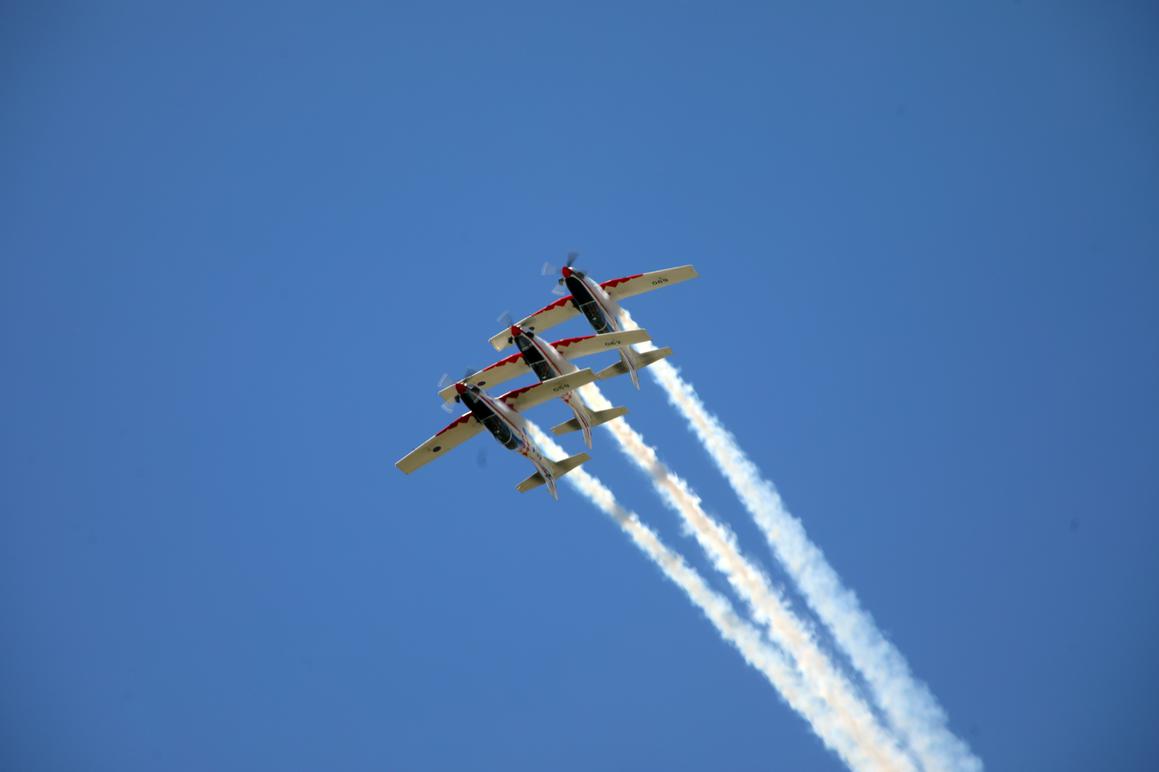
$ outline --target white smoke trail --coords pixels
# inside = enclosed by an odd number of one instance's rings
[[[845,587],[818,547],[810,541],[801,522],[786,510],[774,485],[765,479],[716,416],[710,413],[691,387],[667,361],[659,361],[647,369],[666,391],[670,403],[687,419],[693,431],[764,534],[773,551],[808,603],[873,691],[877,704],[926,770],[982,770],[982,764],[965,743],[948,730],[946,715],[927,686],[914,678],[902,653],[883,635],[853,592]],[[626,329],[637,328],[626,311],[622,314]],[[641,350],[652,348],[651,344],[642,344]]]
[[[801,676],[786,660],[783,654],[764,640],[758,630],[737,616],[729,600],[709,587],[699,573],[663,543],[657,534],[641,522],[636,514],[622,507],[604,484],[580,467],[569,473],[565,479],[598,508],[613,519],[638,548],[703,612],[724,640],[736,648],[747,663],[763,675],[792,709],[804,718],[814,733],[851,769],[868,770],[881,768],[871,756],[865,753],[836,720],[831,710],[805,686]],[[528,420],[527,426],[534,440],[550,457],[561,458],[567,454],[537,426]]]
[[[882,727],[854,687],[816,643],[810,630],[787,606],[786,602],[773,588],[768,578],[741,554],[730,531],[703,511],[700,500],[683,479],[671,472],[659,459],[655,450],[622,418],[606,424],[625,455],[649,476],[661,497],[680,517],[714,564],[748,606],[755,619],[766,627],[770,636],[793,660],[805,683],[830,709],[845,733],[851,736],[876,769],[908,770],[914,767],[895,741]],[[580,389],[585,401],[595,410],[606,410],[612,406],[593,383]]]

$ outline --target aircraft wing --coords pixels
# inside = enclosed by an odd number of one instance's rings
[[[692,265],[686,265],[673,268],[614,279],[601,283],[601,287],[606,291],[613,300],[620,300],[673,284],[696,278],[698,274]]]
[[[407,475],[456,447],[480,432],[483,428],[481,423],[469,412],[462,415],[420,446],[395,463],[397,467]]]
[[[493,386],[506,382],[530,370],[525,362],[521,353],[517,353],[496,362],[464,379],[468,383],[482,387]],[[453,399],[456,394],[455,384],[452,383],[438,392],[439,396],[444,402]]]
[[[526,330],[538,332],[566,321],[578,313],[570,295],[561,298],[544,307],[518,322],[518,326]],[[511,345],[509,328],[505,329],[489,339],[491,344],[498,352]]]
[[[558,352],[568,359],[572,359],[605,351],[611,351],[626,346],[650,340],[650,335],[646,330],[638,329],[629,331],[617,332],[563,339],[550,343]]]
[[[588,368],[554,378],[529,386],[513,390],[498,398],[517,412],[521,412],[550,400],[594,381],[596,375]]]

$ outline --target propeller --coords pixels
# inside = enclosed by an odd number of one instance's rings
[[[437,391],[442,391],[450,382],[449,376],[447,373],[443,373],[439,378],[437,382]],[[440,406],[443,411],[451,414],[454,410],[452,400],[448,400],[441,403]]]
[[[515,323],[509,311],[504,310],[499,316],[497,320],[503,327],[508,329]],[[510,334],[507,338],[507,343],[510,344],[514,342]]]
[[[497,321],[507,328],[509,328],[515,324],[509,312],[505,311],[498,317]],[[533,326],[529,326],[522,329],[523,334],[529,338],[534,337]],[[514,342],[510,334],[506,342],[510,344]]]
[[[448,413],[454,412],[454,407],[452,403],[456,403],[461,402],[461,398],[456,394],[452,400],[445,401],[441,404],[441,408]],[[448,374],[444,372],[437,381],[437,387],[439,392],[452,382]],[[469,367],[465,371],[463,377],[457,382],[465,382],[476,370]]]
[[[556,282],[557,286],[553,288],[552,293],[558,296],[563,296],[569,294],[563,287],[564,280],[561,269],[550,262],[545,262],[541,269],[541,275],[560,275]],[[566,268],[571,268],[577,260],[579,253],[575,251],[570,251],[567,255],[565,262]]]
[[[565,263],[566,268],[571,269],[579,255],[575,250],[568,253]],[[565,282],[565,278],[561,275],[557,282],[561,289]],[[584,275],[578,271],[577,271],[575,273],[581,276]]]

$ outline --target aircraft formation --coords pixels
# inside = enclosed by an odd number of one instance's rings
[[[585,452],[557,461],[549,460],[530,438],[521,412],[559,397],[575,416],[551,429],[556,436],[580,431],[588,450],[592,447],[591,429],[626,414],[626,406],[593,412],[574,391],[585,384],[625,374],[639,390],[638,371],[672,354],[670,347],[637,353],[631,346],[652,339],[644,329],[624,330],[618,301],[698,277],[691,264],[598,282],[585,272],[573,268],[576,254],[570,253],[553,292],[561,297],[517,322],[489,338],[496,352],[515,344],[517,352],[445,386],[437,393],[447,406],[456,401],[468,410],[395,464],[407,475],[486,429],[501,445],[527,458],[537,470],[515,487],[520,493],[545,485],[553,497],[558,499],[557,480],[591,458]],[[570,319],[581,314],[595,333],[548,342],[538,334]],[[571,360],[611,350],[618,351],[619,361],[597,372],[578,368]],[[531,371],[540,381],[493,397],[483,389],[501,384]]]

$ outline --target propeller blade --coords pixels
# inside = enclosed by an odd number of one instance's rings
[[[449,414],[454,412],[454,401],[448,401],[446,402],[442,402],[440,406],[443,411]]]
[[[575,251],[570,251],[567,256],[566,263],[565,263],[568,268],[572,267],[579,255],[579,253]]]
[[[570,294],[570,292],[562,286],[562,282],[556,285],[551,291],[553,295],[562,297]]]
[[[513,325],[513,320],[510,312],[505,310],[505,311],[501,313],[497,319],[497,321],[505,327],[509,327]]]
[[[437,385],[440,390],[445,387],[450,383],[449,379],[449,375],[447,373],[443,373],[438,380]]]
[[[550,262],[544,262],[541,271],[541,275],[546,276],[553,275],[559,273],[559,269],[555,265]]]

